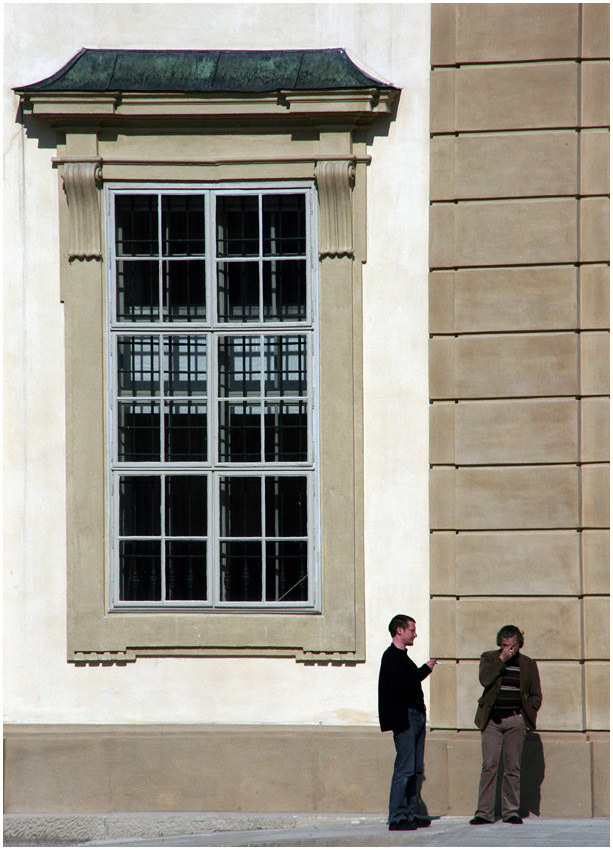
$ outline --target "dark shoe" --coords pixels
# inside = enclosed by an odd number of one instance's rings
[[[425,817],[419,816],[415,816],[413,821],[418,828],[425,828],[431,826],[431,819]]]
[[[416,823],[414,821],[405,820],[389,823],[389,831],[402,831],[415,830],[418,828]]]
[[[492,822],[489,821],[479,816],[475,816],[468,822],[473,825],[491,824]]]
[[[503,822],[511,824],[521,824],[523,823],[523,819],[517,815],[513,815],[508,818],[503,820]]]

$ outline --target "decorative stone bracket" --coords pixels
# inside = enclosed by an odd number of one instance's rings
[[[70,227],[69,260],[77,260],[102,259],[101,242],[101,227],[99,190],[102,184],[102,159],[97,157],[74,160],[62,160],[62,174],[69,212]]]
[[[354,252],[353,243],[351,191],[355,177],[355,165],[350,161],[320,161],[315,170],[319,201],[319,257],[352,256]]]

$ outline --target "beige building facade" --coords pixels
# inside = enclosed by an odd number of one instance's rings
[[[400,609],[418,620],[414,660],[441,659],[426,687],[430,725],[422,796],[430,814],[470,814],[474,810],[480,763],[479,733],[474,729],[478,659],[503,623],[517,623],[526,633],[526,653],[539,662],[545,702],[524,754],[522,806],[533,815],[598,817],[608,813],[608,513],[608,304],[609,116],[608,6],[600,4],[357,4],[7,5],[5,27],[5,455],[5,600],[5,810],[10,813],[173,811],[385,812],[394,745],[377,726],[376,683],[389,618]],[[113,295],[111,198],[135,188],[140,192],[301,192],[312,200],[312,256],[316,351],[313,360],[314,511],[310,526],[312,592],[302,609],[114,606],[113,492],[112,339],[104,330]],[[362,82],[239,95],[235,93],[27,89],[57,72],[84,47],[101,64],[107,51],[309,51],[342,48]]]

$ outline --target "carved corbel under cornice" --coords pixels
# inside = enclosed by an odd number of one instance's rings
[[[315,170],[319,202],[319,257],[351,256],[354,254],[352,220],[351,191],[355,177],[355,166],[352,161],[320,161]]]
[[[69,260],[77,259],[81,260],[102,259],[99,190],[102,184],[102,160],[98,158],[84,158],[77,160],[63,160],[62,175],[69,211],[70,229]]]

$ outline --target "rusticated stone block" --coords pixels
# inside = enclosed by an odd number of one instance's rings
[[[609,123],[610,71],[610,65],[608,61],[589,61],[581,63],[581,127],[607,127]]]
[[[456,646],[455,642],[456,630],[456,618],[457,604],[454,598],[438,598],[431,599],[430,606],[430,651],[435,658],[447,658],[454,659],[456,655]]]
[[[430,133],[437,133],[454,132],[456,123],[455,104],[455,71],[451,69],[435,69],[430,76]]]
[[[449,444],[448,428],[455,427],[455,444],[453,457],[445,462],[461,465],[472,464],[554,463],[576,462],[578,454],[577,437],[577,424],[578,404],[572,399],[554,400],[531,399],[527,400],[482,401],[463,401],[445,408],[444,423],[440,422],[442,411],[437,404],[430,406],[434,421],[440,430],[444,431],[445,449]],[[449,410],[454,417],[450,422]],[[438,437],[438,430],[433,436]]]
[[[457,398],[488,398],[522,396],[554,396],[577,395],[578,386],[577,363],[577,335],[573,333],[547,334],[503,335],[492,336],[478,335],[455,338],[437,337],[430,340],[430,396],[434,399]]]
[[[582,58],[599,58],[608,59],[610,55],[610,36],[609,3],[582,3]]]
[[[464,134],[460,136],[436,136],[431,141],[430,198],[434,201],[461,199],[482,199],[568,195],[577,195],[577,133],[573,131],[484,134]]]
[[[455,57],[456,43],[456,4],[444,3],[431,5],[431,52],[430,57],[431,65],[454,65],[456,61]]]
[[[580,534],[575,531],[551,531],[541,532],[530,531],[526,532],[487,532],[451,534],[454,545],[454,553],[445,552],[448,561],[454,558],[456,570],[454,592],[460,595],[478,596],[504,594],[512,596],[518,592],[518,581],[521,576],[521,593],[536,595],[544,594],[577,595],[581,592],[579,563],[580,547]],[[447,592],[437,590],[431,587],[432,592]]]
[[[586,689],[586,722],[588,730],[609,730],[610,724],[610,701],[609,697],[610,683],[610,662],[587,661],[584,666]]]
[[[435,204],[430,207],[429,216],[430,220],[429,243],[429,263],[432,268],[446,267],[454,265],[454,258],[455,250],[454,245],[455,215],[454,206],[449,204]]]
[[[578,472],[575,467],[561,466],[540,467],[506,467],[460,468],[455,471],[455,524],[447,527],[461,530],[575,528],[578,524]]]
[[[455,409],[457,405],[453,402],[437,402],[430,405],[429,411],[430,437],[430,464],[455,464]]]
[[[577,203],[573,198],[558,199],[505,200],[499,201],[467,201],[456,204],[433,204],[430,213],[432,245],[437,244],[438,252],[431,250],[431,267],[511,265],[542,263],[571,263],[577,260]],[[452,226],[452,231],[445,236],[444,232]]]
[[[430,529],[455,529],[455,478],[454,469],[438,467],[430,470]]]
[[[585,465],[581,467],[582,524],[586,528],[607,528],[609,523],[609,501],[610,497],[609,482],[609,464],[600,464],[598,465]]]
[[[610,641],[609,632],[610,610],[608,597],[587,596],[583,598],[584,646],[586,659],[597,660],[609,659]]]
[[[462,598],[456,603],[456,633],[455,637],[456,657],[462,659],[478,659],[483,651],[496,648],[495,639],[497,632],[503,625],[511,623],[517,625],[525,634],[526,654],[532,657],[559,660],[578,659],[582,658],[581,641],[581,601],[575,598],[562,597],[554,598],[516,597],[503,598],[492,597],[480,599]]]
[[[425,749],[425,769],[420,790],[420,797],[430,815],[443,814],[448,811],[448,797],[449,793],[448,780],[448,749],[447,742],[440,733],[430,731],[426,738]],[[391,756],[388,764],[393,764]]]
[[[610,811],[610,732],[591,732],[589,737],[592,755],[593,787],[593,817],[609,817]]]
[[[610,335],[605,332],[581,332],[580,337],[581,371],[581,395],[607,395],[609,391],[609,345]]]
[[[456,394],[455,371],[456,340],[448,337],[438,337],[430,340],[429,347],[429,390],[431,398],[454,398]]]
[[[544,771],[540,788],[540,813],[543,817],[560,818],[572,817],[579,818],[590,818],[592,813],[591,772],[591,755],[589,743],[584,735],[574,735],[568,732],[563,735],[549,735],[545,733],[541,736],[538,729],[537,734],[542,739]],[[551,699],[565,699],[564,694],[559,691],[551,695]],[[575,684],[573,680],[571,686]]]
[[[610,296],[609,283],[609,267],[604,265],[585,265],[580,267],[579,273],[580,277],[580,312],[582,329],[609,329]]]
[[[608,195],[610,178],[609,155],[610,135],[609,130],[583,130],[580,134],[580,194],[585,195]]]
[[[573,63],[557,63],[553,62],[503,66],[463,67],[447,73],[455,74],[456,125],[454,129],[459,131],[569,128],[577,125],[578,67]],[[596,111],[602,100],[590,93],[588,103],[592,112]],[[432,126],[431,132],[440,132],[439,128]]]
[[[606,530],[585,530],[581,531],[582,547],[583,591],[587,594],[608,594],[610,586],[610,555],[609,544],[610,532]]]
[[[436,271],[429,274],[429,331],[433,334],[453,333],[455,326],[454,312],[455,308],[455,274],[451,271]]]
[[[604,397],[591,397],[581,399],[581,459],[583,463],[605,462],[609,460],[609,399]]]
[[[456,595],[456,560],[455,543],[456,533],[452,532],[437,532],[430,534],[430,590],[433,595]]]
[[[609,199],[602,197],[593,197],[580,200],[580,262],[606,262],[609,258]]]
[[[573,58],[577,57],[579,13],[577,4],[458,3],[456,7],[457,29],[456,63],[497,62]]]
[[[575,268],[568,266],[535,267],[472,269],[463,269],[456,271],[439,271],[430,273],[430,332],[434,334],[505,331],[575,329],[577,321],[577,274]],[[608,293],[605,274],[586,276],[585,293],[586,311],[591,313],[603,311]],[[585,266],[584,271],[597,267]]]
[[[430,678],[430,708],[429,717],[431,726],[435,728],[450,729],[455,729],[457,724],[457,715],[456,696],[457,688],[456,665],[455,661],[442,661],[437,665]]]
[[[449,809],[451,813],[472,814],[476,807],[477,795],[481,766],[481,743],[479,734],[475,729],[474,732],[456,736],[448,744],[449,786]]]

